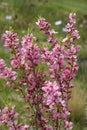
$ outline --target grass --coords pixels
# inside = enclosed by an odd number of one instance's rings
[[[81,49],[80,53],[79,54],[79,58],[82,62],[83,61],[87,60],[87,46],[83,46]]]
[[[75,88],[73,90],[72,94],[72,98],[70,99],[69,106],[72,110],[73,112],[71,114],[71,119],[75,122],[80,124],[84,124],[84,118],[86,114],[85,111],[86,113],[85,109],[86,105],[85,106],[87,98],[85,87],[83,90],[81,87],[82,84],[79,84],[77,81],[75,84]]]
[[[39,2],[39,0],[7,0],[0,0],[0,37],[4,31],[9,29],[11,27],[15,30],[13,31],[19,33],[20,37],[27,33],[28,32],[28,28],[30,29],[29,31],[34,33],[35,36],[37,36],[37,39],[42,41],[40,42],[44,43],[46,41],[46,37],[42,37],[44,36],[40,33],[38,33],[39,31],[37,27],[35,25],[35,21],[36,23],[38,17],[40,16],[45,17],[47,21],[51,22],[52,26],[58,33],[56,36],[57,37],[61,38],[60,39],[66,35],[64,34],[66,33],[62,32],[62,28],[65,26],[68,21],[68,16],[70,12],[76,12],[77,16],[77,25],[76,25],[79,30],[80,35],[81,37],[77,44],[79,43],[81,46],[81,50],[79,56],[79,61],[78,61],[80,68],[79,66],[79,71],[77,75],[77,81],[76,86],[81,86],[76,88],[73,92],[72,99],[72,103],[71,105],[74,109],[74,115],[71,116],[79,120],[80,112],[80,108],[82,112],[83,110],[84,102],[82,99],[86,100],[85,99],[84,93],[85,93],[83,89],[85,88],[86,93],[87,91],[87,66],[87,0],[81,0],[77,1],[69,0],[48,0],[48,2],[45,2],[45,0],[43,0]],[[3,106],[7,103],[16,103],[17,109],[19,113],[21,111],[23,114],[22,106],[23,108],[23,102],[20,98],[20,94],[16,92],[12,92],[12,90],[5,87],[5,82],[0,80],[0,106]],[[2,46],[4,41],[0,40],[0,45],[1,43],[0,50],[0,58],[4,58],[5,59],[7,64],[9,65],[8,59],[9,57],[8,51]],[[81,125],[76,123],[74,127],[74,130],[81,130],[84,128]],[[55,26],[54,22],[59,20],[62,20],[62,24],[59,26]],[[79,98],[81,100],[81,104],[78,105],[79,114],[78,116],[77,107],[77,102],[79,102]],[[6,16],[9,15],[7,16],[12,16],[12,19],[10,20],[6,20]],[[0,127],[0,130],[3,129],[7,130],[7,128]],[[82,110],[81,108],[82,106]]]

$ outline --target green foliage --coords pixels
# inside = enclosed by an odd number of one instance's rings
[[[79,55],[79,59],[82,60],[80,61],[87,60],[87,47],[85,45],[84,47],[82,47]]]
[[[73,112],[71,114],[71,119],[75,122],[79,124],[84,124],[84,120],[86,113],[85,109],[86,105],[85,106],[87,98],[86,91],[85,90],[87,89],[83,88],[85,89],[80,88],[82,87],[82,84],[80,82],[76,82],[75,84],[75,88],[73,90],[72,94],[72,98],[70,99],[69,106],[72,110]]]
[[[79,63],[79,71],[77,75],[77,79],[80,80],[80,81],[85,83],[84,87],[87,89],[87,82],[86,84],[87,80],[87,60],[80,60]]]

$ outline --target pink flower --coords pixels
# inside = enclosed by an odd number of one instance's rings
[[[42,89],[45,93],[44,93],[44,98],[46,99],[43,101],[46,102],[46,104],[50,107],[50,109],[53,109],[53,106],[55,105],[56,102],[58,102],[58,100],[60,100],[61,92],[59,91],[59,85],[56,82],[53,82],[53,83],[52,82],[48,82],[42,87]],[[57,101],[56,101],[57,100]]]
[[[15,90],[20,91],[21,97],[28,106],[26,110],[32,109],[31,113],[29,115],[31,119],[32,120],[32,116],[35,120],[35,124],[36,122],[38,127],[39,128],[43,130],[52,130],[57,128],[53,128],[58,126],[57,122],[60,121],[64,123],[65,127],[66,130],[71,130],[73,123],[68,121],[70,113],[68,109],[68,102],[71,97],[71,93],[74,86],[72,83],[74,81],[76,74],[78,70],[77,57],[77,52],[79,52],[80,48],[80,47],[75,45],[75,40],[80,38],[78,31],[74,26],[75,22],[76,24],[75,14],[70,13],[69,18],[69,22],[66,26],[67,32],[66,31],[67,34],[64,39],[59,40],[53,36],[56,34],[56,33],[54,29],[50,30],[50,26],[52,25],[43,18],[39,18],[37,22],[36,23],[37,25],[44,34],[48,36],[46,43],[50,43],[49,48],[48,45],[44,48],[40,47],[39,44],[36,43],[36,39],[33,34],[26,35],[19,40],[17,34],[9,31],[6,31],[4,35],[3,33],[3,38],[5,41],[5,46],[7,46],[10,52],[12,57],[10,58],[11,66],[12,67],[7,67],[3,59],[0,59],[0,78],[2,78],[6,80],[6,84],[8,87],[12,86],[13,90]],[[0,124],[4,124],[11,130],[28,130],[29,125],[24,125],[21,122],[19,125],[18,118],[18,114],[15,110],[15,106],[9,107],[6,106],[5,108],[0,110]],[[51,126],[52,122],[54,122],[54,126]],[[29,124],[30,126],[32,122],[31,120]],[[47,119],[50,118],[50,120]]]
[[[68,37],[66,37],[61,41],[65,43],[68,39]]]
[[[5,61],[2,59],[0,59],[0,70],[3,70],[5,67]]]
[[[6,84],[7,87],[10,87],[11,86],[11,82],[8,81]]]
[[[23,47],[24,49],[25,47],[25,49],[30,47],[32,44],[35,39],[36,41],[36,38],[32,35],[34,34],[29,34],[31,35],[27,35],[23,37],[21,42]]]
[[[49,35],[49,37],[47,41],[48,42],[52,44],[54,46],[58,43],[58,39],[56,39],[58,38],[54,39],[54,34],[58,33],[57,32],[56,33],[54,29],[50,30],[49,29],[51,25],[50,23],[46,22],[44,18],[40,18],[38,21],[37,23],[36,21],[37,26],[39,26],[40,30],[42,30],[44,34]]]
[[[36,24],[39,26],[40,30],[47,31],[48,31],[49,27],[50,29],[51,24],[47,22],[46,22],[44,18],[40,18],[37,23],[36,21]]]
[[[74,40],[77,39],[81,38],[80,37],[78,32],[76,28],[72,26],[76,23],[75,15],[76,16],[75,12],[74,14],[70,13],[69,17],[70,21],[69,22],[66,26],[67,32],[70,33]]]
[[[71,122],[65,121],[65,126],[66,130],[70,130],[74,127],[72,125],[74,124]]]
[[[72,24],[68,23],[66,26],[66,29],[68,33],[70,33],[72,29],[73,25],[72,27]]]
[[[26,125],[18,124],[18,119],[17,121],[18,115],[18,114],[15,110],[15,106],[10,107],[12,108],[5,107],[5,108],[1,110],[0,115],[0,124],[4,124],[3,123],[7,124],[7,125],[9,128],[9,130],[28,130],[28,125]]]
[[[76,51],[79,52],[80,52],[81,46],[77,45],[76,47]]]
[[[5,47],[6,45],[9,49],[12,45],[18,45],[19,44],[18,40],[19,42],[18,35],[16,34],[14,34],[10,31],[6,31],[5,34],[4,33],[2,37],[5,41]]]
[[[72,30],[72,35],[75,39],[79,39],[80,37],[77,30],[74,28]]]
[[[14,69],[17,69],[19,64],[18,60],[14,58],[11,59],[11,64]]]
[[[75,18],[76,14],[74,13],[72,14],[71,12],[69,15],[70,22],[71,24],[75,24],[76,23],[76,19]]]
[[[28,130],[29,125],[28,127],[28,125],[24,125],[24,127],[21,123],[17,128],[17,130]]]

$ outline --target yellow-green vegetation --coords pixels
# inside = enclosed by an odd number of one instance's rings
[[[83,85],[77,82],[75,83],[75,87],[72,92],[72,98],[70,99],[69,106],[72,110],[71,117],[71,119],[77,123],[82,124],[84,124],[84,121],[86,113],[85,109],[86,105],[87,98],[86,91],[86,90],[81,88],[81,85]]]

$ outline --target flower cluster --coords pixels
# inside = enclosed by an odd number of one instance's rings
[[[4,60],[0,58],[0,78],[4,78],[7,79],[6,85],[13,88],[13,90],[16,89],[20,92],[25,104],[30,104],[25,108],[27,109],[31,108],[32,110],[32,115],[30,112],[29,115],[31,115],[31,120],[33,116],[34,117],[32,122],[34,122],[34,125],[37,130],[41,129],[42,130],[56,130],[61,128],[61,123],[65,130],[71,130],[73,126],[73,124],[69,119],[70,111],[68,108],[68,102],[71,97],[72,88],[74,87],[73,81],[78,70],[77,57],[77,52],[79,52],[80,48],[80,47],[75,45],[75,40],[80,38],[80,37],[77,30],[74,26],[75,22],[76,24],[75,14],[70,14],[69,17],[69,22],[66,26],[67,32],[68,35],[63,39],[61,41],[61,45],[59,45],[58,40],[58,39],[53,37],[56,33],[54,29],[50,30],[50,28],[51,24],[47,22],[44,18],[40,18],[36,23],[37,25],[44,34],[49,36],[48,37],[47,41],[49,45],[50,43],[50,47],[46,47],[40,48],[38,44],[36,42],[36,38],[31,34],[25,36],[20,40],[19,41],[18,35],[13,33],[14,32],[6,31],[2,38],[5,40],[5,46],[8,47],[12,57],[10,58],[11,68],[8,68],[5,64]],[[17,120],[18,116],[13,106],[9,111],[8,107],[5,108],[0,111],[0,123],[5,123],[8,127],[9,125],[10,130],[26,130],[28,129],[28,125],[22,126],[24,125],[18,124]],[[41,66],[44,66],[46,71],[40,69]],[[31,127],[31,122],[28,122]]]
[[[7,105],[4,109],[0,110],[0,124],[6,124],[9,128],[9,130],[28,130],[28,125],[26,125],[18,124],[18,120],[17,117],[18,119],[18,114],[15,110],[15,107],[13,106],[10,108],[7,107]]]
[[[47,41],[53,45],[53,46],[58,43],[58,40],[56,39],[54,39],[54,34],[58,33],[57,32],[56,33],[54,29],[50,30],[49,27],[50,29],[51,24],[47,22],[46,21],[44,18],[41,18],[37,20],[39,21],[35,23],[39,26],[40,30],[42,30],[44,34],[48,35],[49,37]]]
[[[12,81],[16,80],[17,76],[17,73],[14,71],[12,71],[12,68],[10,68],[6,67],[5,62],[3,59],[0,59],[0,78],[4,79],[8,79],[7,84],[8,87],[9,85],[10,87],[11,83],[10,81],[14,82]]]
[[[66,26],[67,32],[71,34],[74,40],[75,39],[79,39],[80,37],[76,28],[72,26],[76,23],[75,15],[76,16],[75,12],[74,14],[70,13],[69,17],[70,21]]]
[[[67,32],[69,36],[66,36],[62,41],[63,45],[60,46],[57,41],[57,44],[51,44],[54,45],[52,49],[50,50],[46,49],[48,48],[43,48],[42,58],[43,62],[44,62],[48,65],[49,69],[50,70],[49,75],[51,79],[51,81],[49,82],[46,81],[46,82],[42,88],[44,92],[44,103],[46,103],[47,107],[52,110],[52,117],[55,119],[63,120],[65,125],[65,128],[68,130],[72,129],[72,122],[70,122],[68,121],[68,117],[70,114],[69,110],[67,109],[68,107],[68,101],[71,97],[71,90],[74,86],[73,81],[78,70],[77,57],[77,52],[79,52],[80,48],[79,46],[75,46],[74,42],[75,40],[80,38],[78,32],[74,26],[75,22],[76,24],[76,20],[75,18],[76,14],[70,14],[69,17],[70,21],[69,22],[66,26]],[[50,31],[48,27],[48,30],[47,30],[45,26],[47,26],[44,20],[44,29],[42,28],[41,30],[46,33],[45,34],[49,34],[50,37],[51,35],[52,40],[55,33],[55,31]],[[39,24],[40,19],[37,24],[40,28],[41,26],[41,24]],[[48,31],[48,33],[46,32]],[[58,125],[57,126],[58,128]]]

